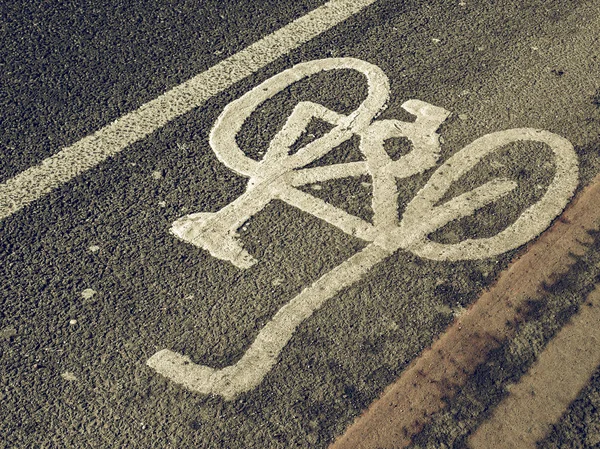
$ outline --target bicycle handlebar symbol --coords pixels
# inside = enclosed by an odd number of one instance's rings
[[[394,120],[375,120],[389,99],[389,82],[385,74],[375,65],[354,58],[332,58],[301,63],[272,77],[228,105],[217,120],[210,134],[210,143],[219,160],[232,170],[250,179],[245,193],[216,213],[197,213],[185,216],[173,223],[171,231],[181,239],[209,251],[212,256],[229,262],[244,270],[258,262],[238,243],[236,230],[274,199],[282,200],[335,226],[349,234],[370,242],[364,249],[321,277],[281,308],[259,333],[255,341],[237,363],[220,370],[195,364],[188,357],[166,349],[156,353],[146,363],[157,372],[192,391],[216,394],[230,399],[257,386],[276,363],[278,355],[291,338],[297,326],[343,289],[355,283],[375,265],[401,248],[421,257],[438,260],[461,260],[491,257],[523,245],[545,230],[564,208],[573,194],[578,182],[577,158],[570,141],[550,132],[528,128],[512,129],[488,134],[476,140],[452,156],[436,170],[426,184],[406,207],[402,217],[398,217],[396,180],[422,173],[436,165],[440,156],[439,128],[449,115],[448,111],[419,100],[409,100],[401,106],[417,118],[413,123]],[[428,236],[452,221],[468,216],[509,193],[518,185],[509,179],[496,179],[438,205],[452,185],[486,156],[510,143],[525,140],[541,142],[551,147],[555,160],[555,175],[543,197],[523,212],[516,221],[493,237],[464,240],[455,244],[443,244],[429,240]],[[343,115],[312,102],[300,102],[271,142],[262,160],[257,161],[247,156],[237,145],[236,138],[244,123],[259,105],[296,82],[324,70],[354,69],[365,76],[368,84],[368,96],[352,114]],[[303,185],[365,174],[372,176],[373,191],[373,223],[367,222],[296,188]],[[360,136],[360,148],[364,161],[305,168],[354,135]],[[314,117],[333,125],[331,131],[292,154],[289,149],[299,138]],[[384,148],[384,142],[395,137],[406,137],[412,142],[412,151],[393,161]]]

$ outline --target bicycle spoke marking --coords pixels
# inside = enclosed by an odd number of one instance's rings
[[[578,182],[577,159],[570,141],[547,131],[524,128],[491,133],[476,140],[443,163],[407,206],[402,217],[398,217],[396,180],[422,173],[436,165],[440,156],[438,128],[451,113],[443,109],[419,100],[409,100],[401,106],[417,118],[412,122],[375,119],[389,100],[389,80],[377,66],[354,58],[330,58],[299,64],[267,80],[227,106],[216,122],[210,134],[210,144],[220,161],[234,171],[249,178],[246,193],[216,213],[201,212],[185,216],[173,223],[171,232],[182,240],[209,251],[212,256],[230,262],[242,270],[258,263],[237,240],[236,230],[274,199],[282,200],[337,227],[346,233],[370,242],[365,248],[317,280],[280,309],[263,328],[238,363],[219,370],[193,363],[187,356],[165,349],[154,354],[146,363],[157,372],[192,391],[220,395],[229,400],[256,387],[276,363],[280,352],[290,340],[297,326],[343,289],[357,282],[374,266],[400,249],[434,260],[472,260],[498,255],[522,245],[541,233],[564,208],[573,194]],[[542,142],[553,150],[556,168],[553,180],[542,198],[523,212],[517,220],[493,237],[465,240],[455,244],[442,244],[429,240],[428,236],[452,221],[465,217],[508,194],[518,186],[514,181],[498,178],[438,205],[453,184],[485,157],[511,143],[524,140]],[[299,102],[282,128],[273,139],[263,159],[258,161],[248,157],[237,145],[236,138],[244,123],[257,107],[294,83],[319,72],[340,69],[356,70],[365,76],[368,86],[368,96],[354,113],[343,115],[312,102]],[[296,188],[305,184],[370,174],[373,185],[373,222],[369,223]],[[359,136],[364,161],[335,164],[326,167],[304,168],[355,135]],[[333,125],[331,131],[290,155],[290,148],[299,138],[314,117]],[[384,149],[385,140],[404,136],[412,142],[412,151],[393,161]]]

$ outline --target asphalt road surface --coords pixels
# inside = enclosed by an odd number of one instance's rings
[[[0,447],[256,448],[327,447],[492,284],[528,242],[547,228],[572,198],[600,172],[600,3],[596,1],[397,1],[327,2],[314,0],[246,2],[211,1],[77,2],[4,2],[0,7],[2,33],[0,55]],[[462,447],[585,300],[600,278],[600,237],[592,233],[589,248],[551,285],[517,332],[412,440],[413,448]],[[598,371],[538,447],[583,448],[600,446],[600,375]],[[476,156],[475,140],[483,136],[486,153]],[[71,156],[40,163],[67,148]],[[534,218],[525,217],[533,204],[542,204]],[[494,133],[523,127],[534,131]]]

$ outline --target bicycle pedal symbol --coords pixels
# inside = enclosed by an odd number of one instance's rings
[[[389,82],[385,74],[375,65],[354,58],[332,58],[301,63],[272,77],[225,107],[210,133],[210,143],[219,160],[235,172],[249,178],[246,193],[216,213],[197,213],[185,216],[173,223],[171,231],[181,239],[209,251],[212,256],[229,262],[244,270],[257,262],[240,244],[235,231],[274,199],[282,200],[335,226],[347,233],[369,242],[365,248],[314,282],[279,310],[260,332],[238,363],[219,370],[195,364],[188,357],[166,349],[156,353],[146,363],[157,372],[192,391],[216,394],[230,399],[257,386],[276,363],[279,354],[291,338],[297,326],[309,317],[329,299],[364,276],[372,267],[400,249],[434,260],[471,260],[495,256],[525,244],[545,230],[564,208],[573,194],[578,182],[577,158],[570,141],[550,132],[527,128],[512,129],[488,134],[474,141],[445,161],[406,207],[402,217],[398,216],[397,180],[415,175],[435,167],[440,156],[439,128],[449,115],[448,111],[419,100],[409,100],[401,106],[417,118],[412,123],[395,120],[375,120],[389,99]],[[523,212],[516,221],[492,237],[466,240],[453,244],[442,244],[428,239],[429,235],[453,221],[470,215],[514,190],[518,183],[507,179],[496,179],[438,205],[450,187],[486,156],[510,143],[524,140],[542,142],[552,149],[555,161],[554,177],[542,198]],[[350,69],[363,73],[368,83],[368,96],[352,114],[342,115],[314,102],[300,102],[271,142],[262,160],[257,161],[247,156],[237,145],[236,137],[246,120],[259,105],[296,82],[322,71]],[[361,175],[371,175],[373,190],[373,224],[298,189],[302,185]],[[359,136],[363,161],[305,168],[355,135]],[[334,126],[329,132],[290,155],[290,149],[315,117]],[[413,149],[396,160],[392,160],[384,148],[385,141],[402,136],[410,140]]]

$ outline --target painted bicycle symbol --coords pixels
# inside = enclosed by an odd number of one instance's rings
[[[276,363],[279,354],[291,338],[297,326],[343,289],[355,283],[374,266],[398,250],[409,251],[421,257],[442,261],[471,260],[495,256],[525,244],[545,230],[564,208],[573,194],[578,182],[577,158],[570,141],[547,131],[527,128],[513,129],[488,134],[474,141],[445,161],[406,207],[402,217],[398,216],[397,180],[418,174],[434,167],[440,156],[439,128],[449,115],[448,111],[419,100],[409,100],[401,106],[417,118],[414,122],[374,119],[385,107],[389,97],[389,82],[385,74],[375,65],[354,58],[331,58],[301,63],[274,76],[226,106],[211,131],[210,143],[219,160],[232,170],[249,178],[246,193],[216,213],[197,213],[185,216],[173,223],[171,231],[181,239],[209,251],[211,255],[245,270],[257,262],[239,243],[236,232],[245,222],[274,199],[282,200],[335,226],[347,233],[369,242],[366,247],[307,287],[279,310],[263,328],[238,363],[219,370],[195,364],[188,357],[166,349],[156,353],[147,361],[148,365],[167,378],[195,392],[218,394],[229,400],[257,386]],[[430,240],[428,236],[453,221],[470,215],[514,190],[518,183],[507,179],[494,179],[479,187],[439,204],[450,187],[486,156],[515,141],[533,141],[545,143],[553,151],[555,167],[554,177],[542,198],[523,212],[516,221],[492,237],[465,240],[454,244],[443,244]],[[368,96],[352,114],[342,115],[314,102],[299,102],[271,143],[263,159],[258,161],[247,156],[237,145],[236,138],[244,123],[259,105],[296,82],[320,72],[341,69],[354,69],[365,76],[368,84]],[[373,222],[369,223],[299,189],[302,185],[365,174],[371,176],[373,189]],[[305,168],[354,135],[360,136],[360,148],[364,161]],[[299,138],[314,117],[333,125],[331,131],[290,155],[290,148]],[[412,142],[412,151],[393,161],[384,148],[384,142],[395,137],[406,137]]]

